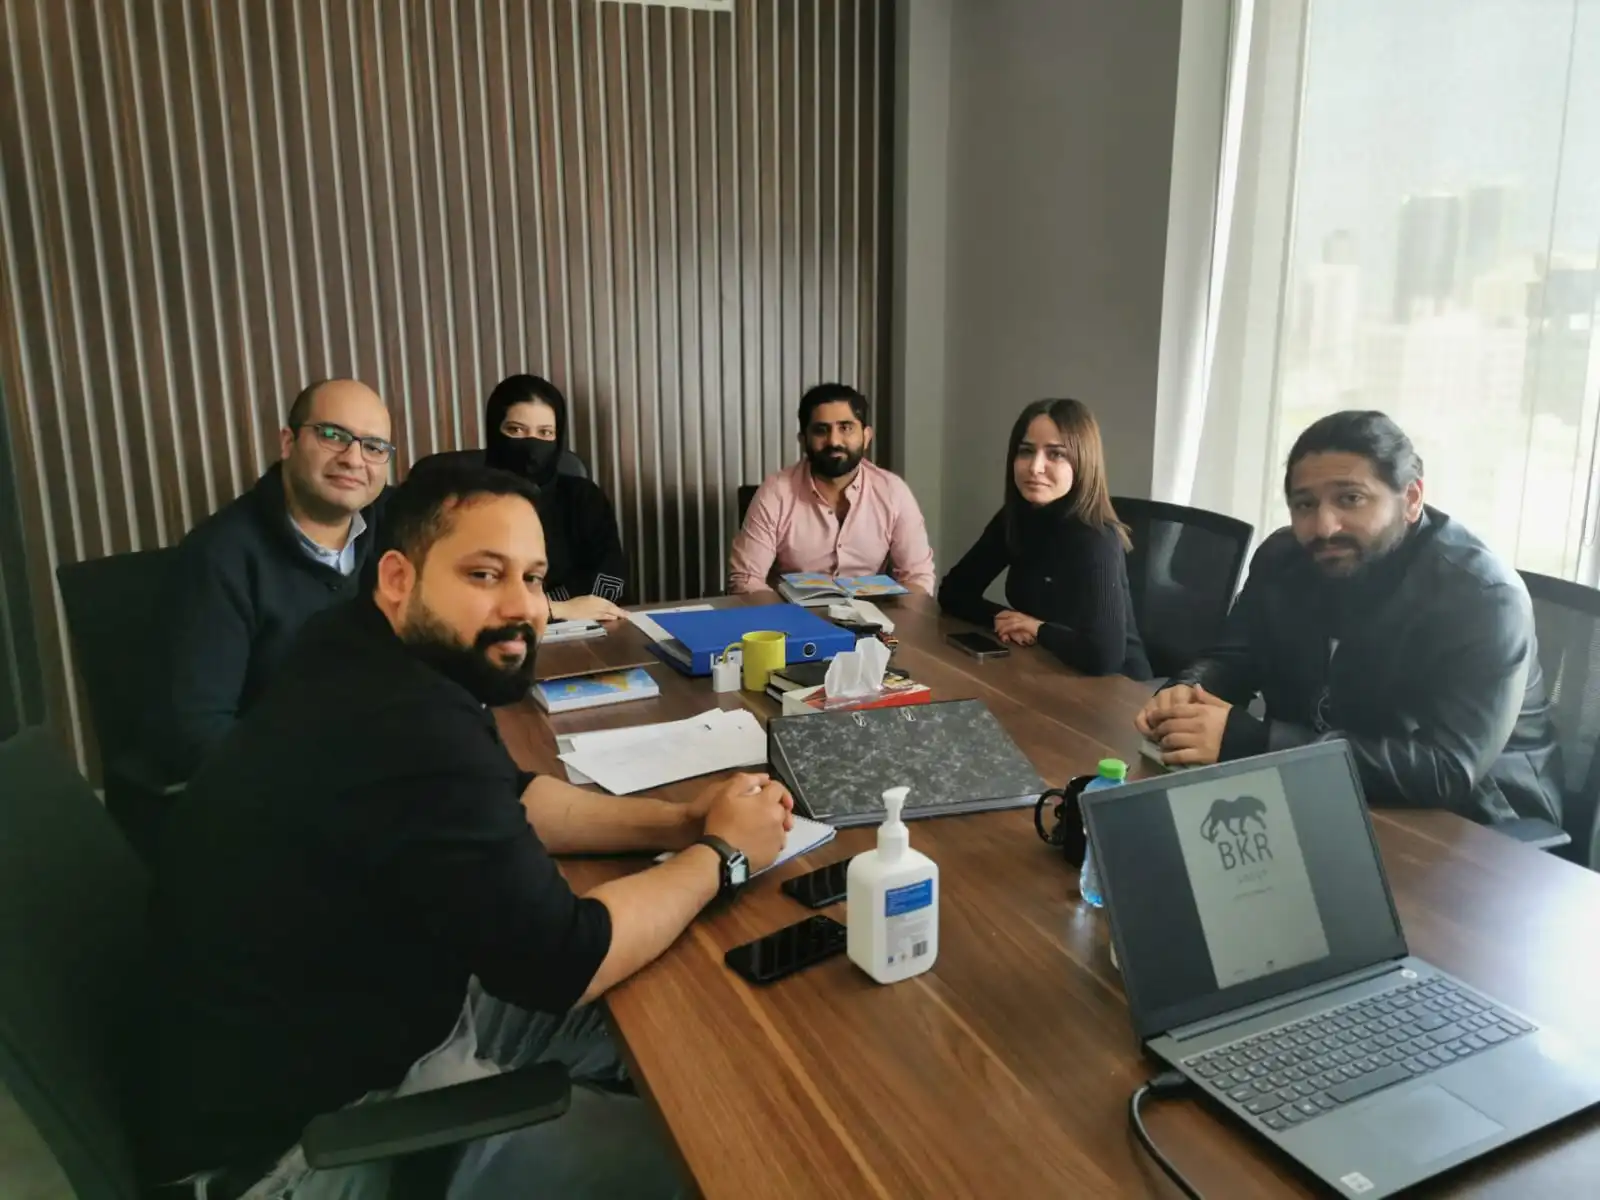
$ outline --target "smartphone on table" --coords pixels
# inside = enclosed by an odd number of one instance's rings
[[[846,949],[847,931],[843,924],[827,916],[815,915],[760,939],[731,949],[725,953],[725,964],[753,984],[771,983],[842,952]]]
[[[847,873],[851,859],[847,858],[784,881],[780,886],[782,891],[807,907],[815,909],[823,908],[845,900],[847,889]]]
[[[1005,645],[989,635],[973,632],[948,634],[947,640],[951,645],[980,660],[1009,656],[1010,650]]]

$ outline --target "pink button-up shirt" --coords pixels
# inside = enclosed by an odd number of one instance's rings
[[[887,562],[895,579],[910,589],[933,595],[935,583],[934,561],[921,511],[907,484],[900,477],[863,459],[845,494],[850,506],[841,523],[831,502],[819,494],[807,462],[803,460],[768,477],[756,493],[732,549],[729,590],[736,593],[762,590],[779,575],[796,572],[823,572],[837,577],[881,573]]]

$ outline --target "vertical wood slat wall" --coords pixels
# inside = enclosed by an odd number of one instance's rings
[[[502,375],[527,370],[554,378],[573,402],[574,446],[615,503],[640,600],[671,599],[717,591],[735,524],[735,490],[794,457],[794,405],[804,385],[831,378],[881,392],[890,0],[735,0],[731,14],[593,0],[0,0],[0,378],[17,464],[30,586],[52,711],[84,752],[68,642],[53,580],[57,564],[174,542],[199,519],[248,487],[276,456],[276,433],[290,398],[309,379],[351,374],[375,385],[394,411],[398,471],[435,450],[482,445],[482,398]]]

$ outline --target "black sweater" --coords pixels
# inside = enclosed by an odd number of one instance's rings
[[[146,1182],[170,1180],[202,1168],[259,1163],[293,1145],[308,1119],[400,1082],[412,1062],[448,1037],[474,974],[490,994],[529,1010],[560,1014],[577,1002],[609,950],[612,925],[603,903],[574,895],[527,820],[519,799],[531,776],[518,770],[500,740],[494,717],[464,689],[411,655],[370,599],[362,598],[309,620],[272,688],[195,778],[169,819],[150,904],[149,1009],[139,1011],[127,1085],[129,1119]]]
[[[1091,675],[1122,674],[1139,681],[1151,678],[1151,671],[1136,624],[1127,575],[1125,551],[1115,527],[1093,528],[1053,506],[1024,512],[1021,524],[1022,553],[1014,555],[1008,547],[1004,509],[993,518],[979,539],[944,578],[937,597],[944,612],[987,627],[1003,607],[983,598],[985,589],[1007,567],[1006,596],[1010,609],[1043,621],[1037,641],[1070,667]]]
[[[604,492],[593,481],[573,475],[557,474],[552,481],[542,486],[536,507],[544,527],[548,564],[545,588],[551,599],[558,601],[594,594],[613,602],[621,602],[627,581],[627,562],[613,509]],[[443,452],[423,458],[412,467],[413,473],[446,464],[485,465],[485,452],[481,450]]]
[[[181,542],[163,606],[165,673],[156,686],[149,717],[149,749],[165,779],[187,781],[210,750],[258,700],[307,617],[356,594],[358,581],[379,535],[380,500],[362,512],[367,528],[356,541],[356,568],[349,577],[312,559],[299,543],[291,524],[279,465],[274,465],[252,488],[196,526]]]

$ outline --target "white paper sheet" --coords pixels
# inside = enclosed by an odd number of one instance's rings
[[[709,604],[691,605],[656,609],[645,612],[628,612],[628,620],[643,632],[654,642],[661,642],[671,640],[671,635],[651,618],[658,615],[684,612],[707,611],[714,607]]]
[[[668,736],[675,729],[692,725],[708,714],[678,721],[647,724],[583,733],[557,735],[558,756],[565,762],[565,756],[579,750],[596,751],[650,740],[662,736]],[[566,765],[569,782],[580,787],[596,782],[567,762]],[[721,711],[714,709],[707,712]]]
[[[746,709],[727,711],[716,709],[690,720],[655,726],[646,737],[626,730],[608,731],[613,734],[635,734],[596,741],[575,741],[573,750],[558,755],[567,766],[570,779],[575,771],[617,795],[631,794],[718,771],[765,764],[767,756],[767,736],[759,720]],[[578,735],[587,740],[598,735]]]

